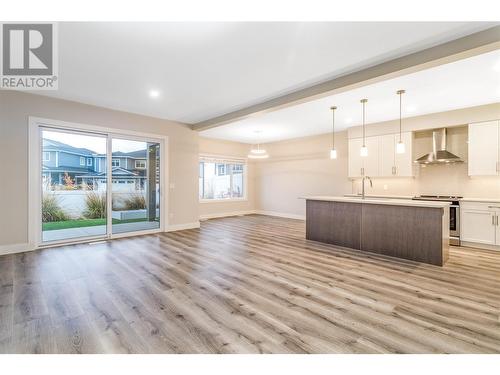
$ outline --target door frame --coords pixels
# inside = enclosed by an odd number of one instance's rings
[[[169,175],[168,136],[151,133],[133,131],[87,124],[78,123],[28,116],[28,140],[29,144],[28,153],[29,172],[28,179],[28,240],[31,249],[35,249],[60,245],[87,242],[163,232],[168,228],[168,179]],[[112,221],[110,208],[111,204],[111,184],[111,173],[107,175],[108,182],[106,191],[107,199],[107,234],[101,236],[80,238],[58,241],[42,242],[41,213],[41,169],[42,147],[41,128],[49,128],[62,131],[77,131],[96,134],[107,137],[108,152],[111,150],[111,139],[116,138],[156,142],[160,144],[160,227],[155,229],[113,234],[111,230]],[[112,157],[107,159],[108,172],[110,169]]]

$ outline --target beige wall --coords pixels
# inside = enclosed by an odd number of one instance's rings
[[[198,222],[198,187],[197,183],[198,143],[198,134],[184,125],[179,123],[66,101],[35,95],[10,91],[0,91],[0,160],[2,160],[2,170],[0,188],[0,245],[21,244],[28,242],[28,215],[35,214],[28,211],[28,116],[34,116],[70,122],[75,122],[127,130],[140,131],[169,136],[169,183],[174,185],[168,195],[169,225],[178,225]]]
[[[332,161],[329,157],[329,151],[331,147],[331,135],[323,135],[266,144],[265,147],[271,156],[268,160],[256,162],[257,204],[257,209],[262,211],[291,214],[300,216],[305,214],[305,202],[298,197],[308,195],[343,195],[351,192],[351,183],[347,178],[347,132],[338,132],[336,136],[336,148],[338,152],[338,159]]]
[[[199,203],[199,212],[201,218],[205,218],[224,215],[234,213],[242,213],[255,210],[255,165],[252,161],[247,164],[247,195],[246,200],[240,201],[218,202],[204,203]],[[199,137],[199,150],[200,154],[205,154],[229,157],[246,158],[250,149],[250,145],[241,143],[218,140],[207,138]]]
[[[300,216],[305,215],[305,202],[296,198],[308,195],[341,195],[361,192],[360,180],[350,181],[347,176],[347,132],[351,138],[361,135],[359,127],[354,127],[345,132],[336,133],[336,142],[339,158],[335,160],[329,160],[329,150],[331,146],[331,135],[327,134],[267,144],[265,146],[270,155],[270,159],[256,163],[257,210],[283,213]],[[467,177],[467,162],[461,164],[449,165],[433,165],[422,168],[416,166],[416,176],[412,178],[374,178],[374,187],[367,190],[367,194],[397,195],[440,194],[454,194],[469,197],[500,198],[500,177]],[[452,126],[448,131],[448,142],[449,150],[467,160],[467,128],[466,124],[500,118],[500,103],[416,117],[404,120],[404,130],[416,130],[413,159],[432,150],[432,131],[423,129]],[[367,125],[367,135],[374,135],[391,133],[397,131],[398,121]]]

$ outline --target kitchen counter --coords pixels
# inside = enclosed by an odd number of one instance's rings
[[[435,201],[426,201],[406,199],[382,198],[366,198],[364,199],[360,196],[349,197],[329,196],[309,196],[307,197],[303,197],[303,199],[310,200],[323,201],[340,202],[361,203],[366,204],[389,205],[420,207],[441,208],[448,207],[450,204],[450,202]]]
[[[363,199],[358,197],[315,196],[305,197],[306,202],[306,238],[312,240],[379,254],[442,266],[448,258],[449,240],[449,202],[425,201],[415,201],[407,199],[385,199],[375,198]]]
[[[386,199],[406,199],[411,200],[413,197],[414,196],[394,195],[376,195],[366,194],[365,197],[367,198]],[[361,198],[361,194],[344,194],[344,197],[351,197],[356,198],[354,197]]]

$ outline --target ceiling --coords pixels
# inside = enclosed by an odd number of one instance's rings
[[[492,27],[493,23],[465,22],[420,22],[384,23],[363,22],[297,23],[101,23],[90,22],[86,23],[59,23],[59,91],[36,93],[104,107],[189,123],[199,122],[357,70]],[[156,91],[156,98],[149,97],[152,90]],[[214,131],[205,134],[215,136]]]
[[[402,108],[403,117],[410,117],[491,103],[500,102],[500,49],[488,53],[399,77],[294,106],[224,125],[201,132],[202,136],[242,142],[246,143],[269,142],[332,132],[332,116],[330,108],[333,104],[338,107],[336,114],[336,132],[362,123],[362,107],[359,100],[367,97],[366,112],[366,124],[397,119],[399,115],[399,98],[395,92],[400,89],[405,89]]]

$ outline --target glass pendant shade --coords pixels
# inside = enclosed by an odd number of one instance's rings
[[[397,143],[396,148],[396,153],[399,154],[404,154],[405,152],[405,145],[401,140]]]
[[[335,148],[333,148],[332,150],[331,148],[330,155],[330,159],[337,159],[337,152]]]
[[[253,159],[265,159],[269,157],[265,149],[260,149],[260,145],[258,145],[257,148],[252,148],[247,156],[248,158]]]
[[[365,145],[361,147],[360,152],[360,156],[363,157],[367,157],[368,155],[368,149]]]

